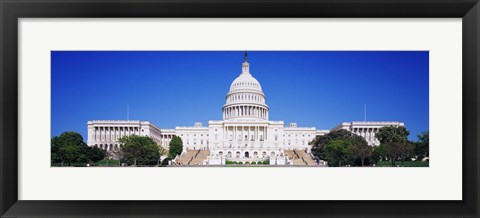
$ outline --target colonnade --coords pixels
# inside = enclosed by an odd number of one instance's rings
[[[224,119],[228,119],[238,117],[254,117],[263,119],[268,120],[268,108],[267,108],[260,106],[256,106],[241,105],[237,106],[230,106],[223,109],[223,117]]]
[[[227,126],[223,127],[223,134],[224,132],[223,138],[226,139],[236,141],[266,141],[268,138],[268,128],[265,126]],[[231,138],[230,136],[231,133]],[[241,135],[240,137],[238,136]]]
[[[362,137],[366,140],[369,145],[378,145],[379,143],[379,142],[375,136],[379,129],[380,128],[372,128],[364,127],[366,128],[359,127],[361,128],[354,128],[353,127],[352,132]]]
[[[140,131],[139,127],[122,127],[102,126],[98,126],[100,127],[95,127],[93,128],[92,137],[94,141],[118,141],[121,137],[126,136],[135,135],[139,135],[139,131]]]
[[[107,151],[112,151],[117,150],[121,147],[120,146],[119,144],[95,144],[94,146]]]

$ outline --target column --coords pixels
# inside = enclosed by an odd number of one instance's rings
[[[263,140],[267,141],[268,137],[267,135],[268,133],[267,134],[267,129],[268,128],[264,127],[263,128],[265,132],[265,135]]]
[[[246,126],[242,126],[242,140],[246,141],[245,140],[245,135],[249,134],[247,132]],[[246,106],[245,107],[246,109]],[[247,138],[248,140],[248,137]]]

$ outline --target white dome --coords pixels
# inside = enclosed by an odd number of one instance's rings
[[[230,87],[230,92],[245,90],[249,90],[261,92],[263,93],[262,90],[260,83],[249,73],[243,73],[235,79],[232,83]]]
[[[269,109],[265,101],[265,96],[262,90],[260,83],[250,74],[249,67],[250,65],[247,60],[245,52],[245,57],[244,61],[242,65],[242,72],[232,83],[229,91],[226,97],[226,103],[223,108],[223,116],[225,120],[232,119],[255,119],[268,120],[268,115]]]

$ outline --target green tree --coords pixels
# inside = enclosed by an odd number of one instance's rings
[[[379,129],[378,133],[374,136],[379,140],[381,144],[383,144],[387,145],[394,142],[403,142],[407,141],[407,138],[409,134],[409,132],[405,127],[401,126],[386,126],[388,127],[383,127]]]
[[[400,157],[405,156],[408,149],[405,149],[406,143],[408,143],[408,139],[409,131],[405,127],[401,126],[386,126],[388,127],[383,127],[379,129],[378,133],[376,134],[376,138],[380,141],[381,145],[385,146],[385,150],[386,154],[390,159],[392,163],[392,166],[395,166],[395,161]]]
[[[170,140],[169,148],[169,152],[168,156],[170,159],[174,159],[176,156],[181,154],[183,150],[183,143],[181,138],[177,136],[173,136],[171,142]]]
[[[364,146],[362,145],[368,146],[368,145],[364,138],[353,133],[349,131],[341,129],[341,130],[334,131],[322,136],[318,136],[311,142],[312,146],[311,151],[314,156],[318,156],[321,160],[326,160],[332,157],[327,157],[327,153],[325,149],[325,146],[335,140],[347,141],[352,145]],[[349,148],[350,150],[345,160],[349,161],[353,161],[352,159],[355,155],[352,156],[353,148]],[[332,164],[335,165],[337,164]]]
[[[85,154],[85,158],[88,159],[86,160],[92,163],[95,163],[101,160],[105,159],[106,155],[107,157],[107,152],[97,147],[84,147],[82,153]]]
[[[350,149],[352,144],[350,141],[342,140],[333,140],[328,143],[324,146],[325,152],[325,158],[329,163],[332,166],[338,166],[338,167],[342,166],[342,162],[345,163],[349,158]]]
[[[418,140],[417,141],[415,144],[414,153],[418,160],[422,160],[424,158],[429,156],[429,132],[428,130],[423,132],[419,135],[417,135]]]
[[[373,151],[370,160],[372,164],[376,164],[385,157],[389,156],[387,155],[386,146],[381,144],[378,146],[373,147]]]
[[[86,158],[82,158],[82,154],[81,152],[85,147],[89,147],[84,143],[82,136],[78,133],[74,132],[63,132],[60,136],[56,136],[52,138],[51,143],[51,158],[53,163],[61,163],[62,167],[66,162],[70,166],[74,162],[78,162]]]
[[[404,166],[404,162],[407,158],[410,159],[414,154],[414,143],[408,141],[399,144],[400,147],[399,148],[400,150],[399,155],[402,165],[403,166]]]
[[[62,167],[66,162],[70,167],[73,162],[81,163],[95,162],[103,159],[106,155],[105,151],[95,147],[90,147],[83,141],[83,137],[77,132],[63,132],[60,136],[56,136],[51,139],[51,157],[52,163],[61,163]]]
[[[123,160],[128,163],[137,166],[137,164],[142,165],[146,165],[153,164],[157,163],[157,159],[159,156],[159,147],[150,137],[134,135],[129,135],[131,136],[126,136],[119,139],[120,144],[121,142],[121,147],[123,154]]]
[[[371,156],[373,152],[373,148],[367,144],[359,143],[357,144],[352,144],[350,151],[352,156],[360,159],[361,163],[361,166],[364,166],[365,159],[370,157]]]

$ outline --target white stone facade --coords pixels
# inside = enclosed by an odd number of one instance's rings
[[[152,138],[156,143],[161,144],[161,132],[159,128],[147,121],[129,120],[95,120],[93,121],[88,121],[87,125],[88,131],[88,135],[87,144],[90,146],[94,146],[110,151],[114,150],[119,148],[119,144],[118,140],[122,137],[126,136],[135,135],[148,136]]]
[[[281,165],[290,163],[285,154],[285,150],[303,150],[310,154],[310,143],[315,137],[327,134],[331,131],[343,129],[353,132],[365,138],[370,145],[378,145],[378,141],[374,137],[379,128],[386,126],[401,126],[405,124],[398,122],[355,122],[343,123],[330,130],[318,130],[314,127],[298,127],[296,123],[292,123],[285,127],[284,121],[269,121],[269,108],[266,102],[266,97],[259,82],[250,73],[249,64],[245,55],[241,73],[232,83],[226,97],[226,102],[222,109],[223,120],[217,121],[209,121],[207,126],[197,123],[189,127],[177,127],[173,129],[165,129],[161,130],[148,122],[140,121],[88,121],[88,145],[103,147],[107,144],[107,150],[112,149],[108,146],[118,146],[118,138],[125,135],[138,134],[152,137],[159,145],[167,149],[171,140],[174,135],[178,136],[183,140],[184,151],[189,150],[209,150],[209,156],[205,164],[225,164],[225,160],[238,161],[260,161],[269,160],[271,164]]]

